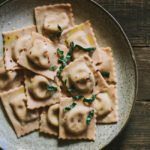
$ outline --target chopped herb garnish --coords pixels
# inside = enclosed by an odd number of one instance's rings
[[[58,54],[59,52],[60,58],[59,60],[58,58],[58,63],[61,63],[62,65],[57,73],[57,77],[59,77],[61,73],[61,72],[66,65],[67,65],[69,61],[72,56],[72,54],[75,48],[78,48],[87,52],[89,52],[93,53],[96,48],[93,47],[89,48],[83,48],[83,47],[79,45],[75,45],[74,42],[70,42],[70,47],[69,51],[64,59],[64,56],[63,51],[62,51],[59,49],[57,49]]]
[[[51,36],[52,38],[56,38],[55,39],[60,37],[63,31],[60,25],[57,25],[58,31],[56,32],[51,33],[50,37]]]
[[[67,79],[64,81],[62,81],[63,85],[65,85],[66,87]]]
[[[65,58],[64,57],[63,51],[61,51],[58,47],[57,52],[59,54],[61,59]]]
[[[58,59],[58,63],[63,63],[61,64],[65,67],[67,64],[65,60],[66,59]]]
[[[59,38],[61,35],[63,31],[61,27],[58,25],[57,26],[58,30],[60,30],[56,33],[56,37]]]
[[[57,73],[57,77],[59,77],[64,67],[62,66],[61,66],[58,71]]]
[[[52,71],[55,71],[57,68],[57,66],[54,66],[50,67],[51,72]]]
[[[97,49],[95,47],[85,48],[81,46],[76,44],[75,47],[76,48],[77,48],[86,52],[90,52],[92,53]]]
[[[48,85],[47,84],[46,89],[52,91],[57,91],[57,87],[51,86],[52,85]]]
[[[75,87],[71,86],[73,87],[67,88],[67,92],[71,92],[75,90]]]
[[[75,104],[77,103],[72,103],[70,106],[66,107],[63,109],[65,112],[70,110],[77,105]]]
[[[101,72],[102,76],[108,78],[110,77],[110,72]]]
[[[90,126],[90,123],[92,119],[94,114],[94,110],[90,111],[90,113],[88,115],[86,121],[88,126],[89,124]]]
[[[78,100],[84,97],[85,96],[73,96],[71,97],[75,100]]]
[[[65,58],[64,57],[63,51],[62,51],[59,49],[57,49],[57,51],[60,55],[60,59],[58,59],[58,63],[62,63],[61,67],[60,67],[58,72],[57,73],[57,77],[59,77],[63,69],[67,64],[69,60],[72,56],[72,53],[74,49],[74,43],[72,42],[70,42],[70,49]]]
[[[92,98],[89,99],[85,98],[84,97],[83,102],[88,102],[86,103],[91,104],[96,98],[96,94],[95,96],[93,93]]]

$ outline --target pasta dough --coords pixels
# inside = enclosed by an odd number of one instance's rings
[[[74,25],[74,21],[72,11],[71,5],[66,3],[67,4],[58,4],[45,6],[37,7],[35,9],[35,16],[38,32],[44,34],[44,35],[49,37],[52,34],[59,31],[58,28],[58,24],[62,29],[62,30],[66,29]],[[52,35],[51,38],[53,39]]]
[[[43,111],[41,115],[40,126],[40,132],[42,132],[52,135],[58,136],[58,132],[59,120],[59,104],[55,104],[50,106],[44,110]]]
[[[64,139],[81,139],[94,140],[95,138],[95,130],[96,124],[95,126],[96,121],[95,116],[95,112],[91,120],[90,125],[87,124],[87,117],[90,111],[95,109],[91,106],[86,105],[81,101],[77,101],[75,107],[74,106],[71,110],[65,111],[64,112],[64,108],[67,107],[73,103],[73,102],[72,98],[70,98],[64,97],[66,98],[61,98],[60,103],[59,123],[59,138]]]
[[[59,97],[61,96],[60,89],[56,84],[55,82],[44,77],[39,75],[37,75],[33,73],[28,71],[28,73],[26,70],[25,75],[25,86],[27,98],[27,108],[29,109],[33,109],[48,106],[59,102]],[[52,91],[47,89],[48,84],[49,85],[57,88],[57,91]]]
[[[39,75],[35,75],[32,79],[31,77],[31,82],[29,86],[29,91],[31,95],[37,99],[40,99],[41,100],[49,98],[52,94],[52,92],[47,90],[46,91],[46,86],[49,85],[49,80],[44,77]]]
[[[28,26],[30,27],[23,28],[9,32],[2,33],[4,41],[4,59],[6,67],[6,70],[12,70],[21,69],[21,68],[17,63],[18,58],[20,55],[20,54],[22,51],[27,49],[31,47],[31,33],[34,31],[36,31],[36,27],[34,25],[32,26]]]
[[[54,104],[56,105],[51,105],[53,106],[49,107],[47,116],[48,120],[49,123],[56,127],[58,127],[59,123],[58,115],[59,113],[59,104]]]
[[[20,86],[23,79],[22,77],[22,73],[19,71],[6,71],[4,64],[3,58],[0,58],[0,96],[2,92],[7,91],[15,87],[16,87]]]
[[[79,25],[77,25],[63,32],[62,36],[61,37],[61,41],[60,39],[61,43],[62,43],[68,46],[69,48],[70,42],[74,42],[74,44],[77,44],[85,48],[91,47],[95,47],[96,49],[94,53],[97,53],[98,45],[97,45],[95,36],[93,30],[89,21],[87,21]],[[74,59],[79,58],[79,57],[84,55],[87,54],[91,56],[92,54],[88,52],[83,51],[76,48],[73,54],[73,57]]]
[[[53,42],[52,42],[48,39],[39,34],[34,32],[33,34],[32,32],[32,39],[33,45],[30,49],[25,52],[21,53],[21,56],[19,58],[18,63],[22,66],[31,71],[44,76],[48,78],[53,80],[55,75],[56,75],[56,71],[52,71],[48,69],[53,66],[59,66],[57,62],[58,57],[57,56],[57,52],[56,54],[57,47],[54,46]]]
[[[86,122],[87,114],[88,114],[90,110],[88,108],[80,106],[81,107],[76,107],[68,112],[64,117],[65,122],[64,123],[65,125],[64,126],[66,130],[72,134],[78,135],[81,134],[87,130],[87,126],[88,126]]]
[[[92,64],[91,58],[85,55],[86,56],[83,56],[70,63],[69,65],[65,67],[61,74],[63,82],[64,81],[66,80],[66,87],[68,88],[73,87],[76,89],[70,93],[73,95],[82,95],[86,97],[91,97],[92,93],[98,93],[108,87],[106,83],[99,73],[97,72]]]
[[[27,110],[26,105],[26,99],[27,101],[24,91],[24,87],[22,86],[20,87],[19,87],[4,93],[1,95],[1,99],[8,116],[11,122],[18,137],[22,136],[28,133],[38,129],[39,127],[39,112],[36,110],[32,110],[34,111]]]
[[[118,115],[117,111],[118,113],[117,97],[116,85],[110,85],[106,91],[102,93],[100,93],[98,94],[96,99],[95,102],[94,101],[97,117],[97,123],[114,123],[118,121]]]
[[[116,75],[115,71],[114,60],[112,55],[112,51],[110,47],[105,47],[107,48],[103,48],[99,49],[99,52],[98,59],[97,61],[94,56],[93,59],[95,59],[96,69],[100,71],[103,75],[103,73],[108,73],[110,74],[109,77],[105,77],[104,75],[105,80],[110,84],[118,82],[116,80]]]

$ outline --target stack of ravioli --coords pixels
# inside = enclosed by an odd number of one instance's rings
[[[115,68],[111,47],[100,48],[96,41],[96,40],[90,21],[87,21],[78,25],[74,25],[74,20],[71,5],[67,3],[68,4],[59,4],[37,7],[34,9],[35,15],[36,25],[26,27],[12,31],[3,33],[4,47],[4,57],[0,59],[0,94],[2,103],[18,137],[22,136],[33,131],[38,130],[45,133],[56,136],[61,139],[80,139],[95,140],[96,132],[96,125],[103,124],[116,123],[118,119],[117,111],[116,82]]]

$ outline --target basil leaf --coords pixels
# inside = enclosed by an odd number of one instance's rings
[[[97,49],[95,47],[85,48],[77,44],[76,43],[75,48],[77,48],[86,52],[91,52],[92,53]]]
[[[64,67],[65,66],[60,66],[60,67],[56,75],[58,77],[59,77]]]
[[[75,104],[77,103],[72,103],[70,106],[66,107],[63,109],[65,112],[70,110],[77,105]]]
[[[58,30],[60,30],[56,33],[56,37],[59,38],[61,35],[63,31],[61,27],[58,25],[57,26]]]
[[[110,77],[110,72],[101,72],[102,76],[108,78]]]
[[[75,47],[73,40],[71,43],[70,41],[70,48],[73,50]]]
[[[46,89],[52,91],[57,91],[57,87],[51,86],[52,85],[48,85],[47,84]]]
[[[63,53],[65,52],[61,51],[58,47],[57,52],[60,56],[61,60],[62,59],[64,58],[64,54]]]
[[[84,97],[83,102],[88,102],[86,103],[91,104],[96,98],[96,94],[95,96],[93,93],[92,98],[89,99],[85,98]]]
[[[86,121],[88,126],[89,124],[90,126],[90,123],[92,119],[94,114],[94,110],[90,111],[90,113],[88,115]]]
[[[57,73],[57,77],[59,77],[63,69],[67,64],[69,60],[72,56],[72,53],[74,49],[74,43],[72,42],[70,42],[70,49],[65,58],[64,57],[63,51],[61,51],[58,47],[57,51],[60,55],[61,56],[59,60],[58,58],[58,63],[62,63],[62,65]]]
[[[65,67],[67,64],[65,60],[63,59],[58,59],[58,63],[63,63],[61,64]]]
[[[52,68],[51,66],[49,70],[53,71],[57,69],[57,66],[52,66]]]
[[[78,100],[84,97],[85,96],[73,96],[71,97],[75,100]]]

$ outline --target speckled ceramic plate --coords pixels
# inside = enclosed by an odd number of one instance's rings
[[[103,125],[97,125],[96,132],[96,142],[88,141],[60,141],[53,137],[42,134],[39,134],[39,132],[34,132],[19,139],[18,140],[13,129],[9,121],[1,104],[0,105],[0,147],[10,150],[45,150],[49,149],[54,150],[92,150],[96,150],[101,149],[109,143],[118,135],[125,125],[130,115],[134,102],[136,94],[137,78],[136,68],[135,61],[132,49],[128,40],[119,24],[115,20],[108,12],[94,2],[89,0],[82,0],[11,0],[4,4],[0,8],[0,35],[3,31],[7,31],[30,25],[34,23],[33,10],[36,6],[38,6],[57,3],[68,2],[72,4],[73,11],[75,19],[75,23],[80,23],[88,19],[90,20],[94,29],[98,42],[100,46],[108,46],[112,47],[115,60],[116,69],[118,81],[117,85],[118,89],[119,115],[119,120],[117,124]],[[0,36],[0,43],[1,55],[2,55],[3,44],[2,41],[2,37]]]

